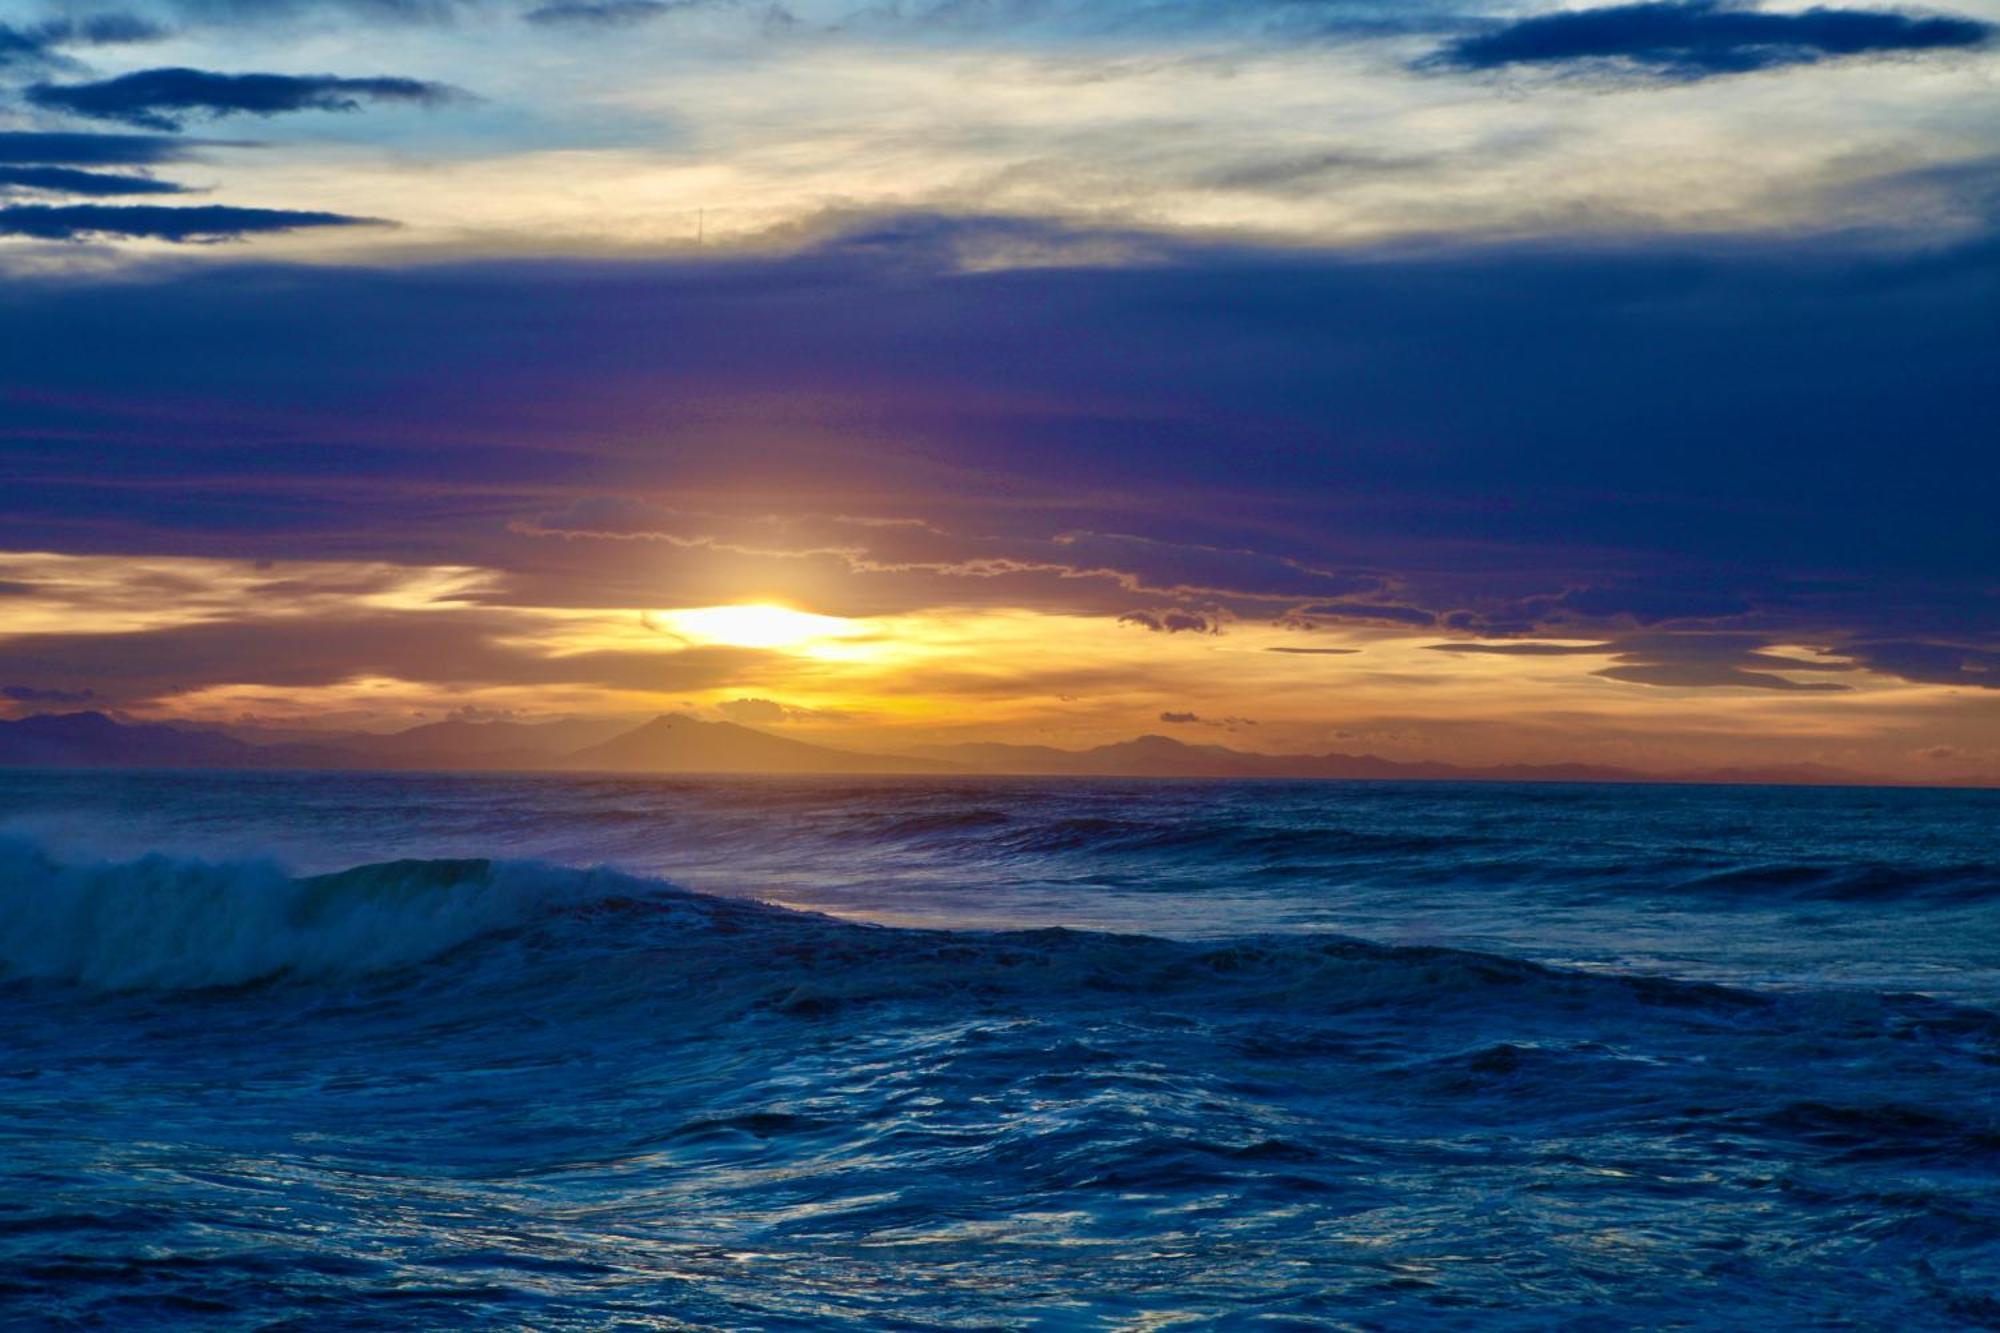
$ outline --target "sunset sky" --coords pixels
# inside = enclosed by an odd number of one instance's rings
[[[1084,747],[1148,732],[1266,752],[1334,750],[1467,763],[1585,761],[1649,769],[1815,762],[1919,781],[2000,779],[2000,0],[1917,8],[1375,0],[463,0],[0,0],[0,708],[6,716],[94,707],[137,718],[385,730],[443,717],[643,716],[678,709],[862,750],[973,738]]]

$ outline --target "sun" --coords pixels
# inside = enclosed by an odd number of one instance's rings
[[[744,604],[670,610],[652,613],[649,620],[655,627],[696,643],[779,650],[800,648],[821,640],[845,637],[860,632],[860,627],[847,619],[804,612],[772,604]]]

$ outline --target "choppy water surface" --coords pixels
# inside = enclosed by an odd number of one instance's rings
[[[2000,808],[1992,793],[1527,786],[7,774],[0,777],[0,1318],[107,1327],[1170,1327],[1989,1327],[2000,1323]]]

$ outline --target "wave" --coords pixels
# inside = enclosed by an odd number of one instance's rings
[[[425,962],[477,938],[519,926],[552,907],[609,895],[631,882],[608,872],[574,872],[532,863],[479,860],[406,860],[361,866],[335,874],[294,878],[270,860],[214,861],[153,853],[125,862],[63,863],[29,840],[0,838],[0,978],[63,981],[104,989],[189,989],[245,985],[282,975],[310,978],[362,975]]]
[[[999,809],[976,808],[863,817],[839,834],[845,842],[869,845],[907,843],[933,850],[980,856],[1055,856],[1109,857],[1194,854],[1218,860],[1238,857],[1261,861],[1354,856],[1422,855],[1442,851],[1463,852],[1483,841],[1460,835],[1431,835],[1406,832],[1379,833],[1341,827],[1264,825],[1197,819],[1154,820],[1100,816],[1070,816],[1036,819]]]
[[[1968,904],[2000,900],[2000,866],[1979,862],[1932,865],[1904,865],[1880,862],[1835,865],[1798,862],[1775,862],[1714,871],[1682,882],[1678,887],[1691,892],[1811,901],[1874,903],[1905,901],[1928,901],[1946,904]]]
[[[1126,1020],[1137,1012],[1161,1021],[1251,1023],[1241,1038],[1268,1056],[1328,1038],[1323,1024],[1335,1019],[1405,1031],[1499,1015],[1554,1037],[1607,1023],[1823,1031],[1922,1029],[1927,1041],[2000,1055],[2000,1015],[1909,995],[1774,992],[1641,974],[1574,970],[1497,954],[1431,945],[1388,945],[1323,933],[1195,942],[1059,928],[986,932],[876,926],[686,889],[613,871],[491,859],[402,860],[295,878],[271,860],[216,861],[151,854],[126,862],[64,863],[30,841],[0,838],[0,983],[47,983],[115,993],[369,982],[380,1000],[430,1023],[449,1013],[533,1012],[560,1031],[601,1031],[612,1013],[697,1024],[761,1017],[784,1023],[898,1023],[897,1014],[952,1008]],[[1413,1074],[1438,1084],[1506,1083],[1559,1057],[1519,1042],[1469,1052]],[[1624,1063],[1577,1047],[1575,1074],[1599,1067],[1629,1078]]]
[[[1528,858],[1491,830],[1429,831],[1202,817],[1181,812],[1166,820],[1119,814],[1044,814],[982,805],[958,809],[855,813],[834,826],[833,836],[842,847],[906,848],[956,864],[1066,863],[1081,871],[1098,863],[1201,865],[1243,873],[1303,869],[1349,871],[1361,876],[1389,872],[1421,874],[1431,884],[1483,887],[1499,884],[1559,892],[1635,891],[1723,899],[1953,907],[2000,901],[2000,865],[1980,860],[1729,860],[1708,849],[1678,848],[1633,856],[1634,848],[1585,844],[1547,848]]]

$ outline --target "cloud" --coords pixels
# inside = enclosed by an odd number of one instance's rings
[[[0,166],[0,192],[11,190],[26,190],[96,197],[183,193],[183,186],[146,177],[87,171],[64,167],[46,166]]]
[[[1911,680],[1946,685],[1969,686],[1984,689],[2000,689],[2000,649],[1962,643],[1901,640],[1876,640],[1848,643],[1842,650],[1870,669],[1892,673]]]
[[[1858,669],[1853,660],[1799,658],[1763,651],[1764,640],[1756,635],[1654,633],[1601,642],[1557,643],[1539,641],[1453,642],[1425,645],[1431,650],[1456,654],[1527,657],[1612,656],[1616,663],[1591,673],[1600,677],[1662,688],[1735,688],[1795,692],[1842,692],[1852,687],[1835,681],[1797,681],[1777,672],[1810,673],[1848,672]]]
[[[1192,711],[1163,711],[1158,714],[1158,722],[1173,725],[1200,725],[1232,731],[1259,725],[1254,719],[1232,716],[1213,718],[1203,717]]]
[[[54,58],[54,48],[33,31],[25,31],[0,23],[0,68],[22,65],[40,65]]]
[[[236,239],[253,234],[290,231],[304,228],[383,225],[375,220],[325,212],[248,208],[214,205],[175,207],[140,205],[60,205],[20,204],[0,207],[0,234],[48,240],[72,240],[90,237],[152,238],[177,243],[207,243]]]
[[[1852,688],[1842,683],[1822,681],[1801,682],[1768,672],[1750,671],[1728,663],[1695,661],[1663,661],[1606,667],[1594,673],[1607,678],[1660,687],[1699,688],[1726,687],[1798,692],[1840,692]]]
[[[1392,156],[1349,147],[1312,152],[1248,157],[1202,174],[1197,183],[1213,189],[1280,196],[1315,194],[1325,190],[1330,184],[1418,171],[1435,164],[1433,159],[1411,156]]]
[[[164,40],[172,35],[171,30],[140,15],[113,12],[99,14],[79,19],[58,21],[44,26],[42,30],[66,44],[98,46],[145,43]]]
[[[1297,655],[1354,655],[1361,650],[1351,648],[1272,646],[1264,650],[1273,653]]]
[[[715,704],[715,710],[728,720],[747,725],[773,725],[798,721],[832,721],[849,720],[852,715],[836,710],[813,709],[786,704],[762,697],[746,697]]]
[[[1628,619],[1642,626],[1673,621],[1719,620],[1740,616],[1752,610],[1752,602],[1739,590],[1723,587],[1701,586],[1682,579],[1639,584],[1628,581],[1616,586],[1598,586],[1569,590],[1548,604],[1550,611],[1572,612],[1586,620]]]
[[[366,102],[397,102],[433,107],[464,95],[446,85],[399,77],[346,78],[329,75],[225,74],[186,68],[159,68],[134,72],[98,82],[62,85],[40,83],[27,88],[26,99],[35,106],[89,118],[111,120],[158,130],[178,130],[189,112],[215,117],[240,114],[267,116],[300,111],[356,111]]]
[[[67,66],[74,63],[59,54],[64,47],[111,45],[159,40],[167,35],[166,30],[147,20],[129,14],[105,14],[78,20],[59,19],[24,28],[0,23],[0,68],[11,66]]]
[[[231,25],[285,20],[320,10],[374,20],[404,23],[446,23],[466,9],[476,7],[482,0],[167,0],[172,8],[193,22]]]
[[[715,709],[730,721],[748,724],[766,724],[783,722],[787,719],[789,711],[786,706],[765,698],[741,698],[717,704]]]
[[[73,690],[34,687],[23,685],[0,686],[0,697],[18,703],[63,705],[84,703],[94,698],[95,694],[91,689]]]
[[[1220,634],[1220,626],[1211,617],[1198,613],[1170,609],[1162,611],[1129,611],[1118,616],[1118,623],[1135,625],[1150,632],[1172,634],[1181,633]]]
[[[2000,650],[2000,606],[1992,598],[1991,366],[2000,296],[2000,241],[1908,252],[1808,242],[1511,246],[1347,256],[1185,246],[1151,265],[973,274],[836,248],[763,259],[716,255],[672,263],[490,263],[388,268],[209,265],[135,281],[0,284],[0,394],[6,394],[0,526],[20,548],[469,560],[509,571],[509,594],[547,606],[709,605],[790,591],[833,615],[1000,605],[1106,617],[1228,619],[1401,626],[1438,637],[1585,640],[1636,652],[1640,637],[1714,639],[1718,624],[1745,631],[1723,659],[1741,671],[1826,684],[1846,677],[1743,657],[1758,646],[1807,644],[1867,654],[1888,674],[1986,686],[1977,654]],[[1578,671],[1665,663],[1659,650],[1630,661],[1572,659]],[[866,527],[847,515],[924,520]]]
[[[1540,642],[1452,642],[1426,645],[1430,650],[1450,653],[1521,656],[1601,655],[1617,652],[1617,645],[1612,643],[1575,644]]]
[[[1394,625],[1409,625],[1427,628],[1437,623],[1438,613],[1418,607],[1368,602],[1339,602],[1298,607],[1279,622],[1290,628],[1312,630],[1320,621]]]
[[[523,16],[526,21],[542,26],[603,29],[630,26],[652,20],[674,11],[695,8],[698,0],[563,0],[528,10]]]
[[[512,640],[525,625],[516,614],[460,608],[383,611],[354,608],[314,616],[225,619],[128,632],[26,634],[0,639],[0,669],[16,678],[81,677],[91,680],[99,695],[118,704],[139,703],[224,683],[297,689],[335,685],[360,677],[380,677],[439,687],[461,688],[491,685],[572,686],[652,692],[725,687],[770,658],[760,650],[708,645],[668,651],[619,649],[550,654]]]
[[[1337,591],[1378,582],[1373,576],[1353,576],[1277,555],[1194,542],[1083,530],[971,536],[919,520],[847,515],[731,514],[674,509],[630,496],[582,496],[560,507],[509,523],[509,530],[523,535],[585,541],[645,541],[722,554],[788,561],[833,561],[856,574],[984,581],[1012,588],[1060,582],[1096,584],[1120,602],[1133,594],[1214,599],[1217,603],[1282,601],[1305,590]]]
[[[687,515],[647,501],[621,496],[582,496],[563,506],[515,524],[515,530],[532,535],[619,540],[687,540]]]
[[[1860,55],[1936,51],[1980,45],[1994,35],[1993,25],[1957,16],[1916,16],[1886,11],[1818,7],[1800,12],[1770,13],[1710,0],[1663,0],[1535,15],[1453,41],[1440,50],[1431,63],[1465,69],[1485,70],[1523,64],[1549,65],[1614,62],[1670,77],[1694,79]]]
[[[190,157],[201,142],[163,136],[77,132],[0,131],[0,164],[54,164],[78,166],[144,165],[181,160]]]

